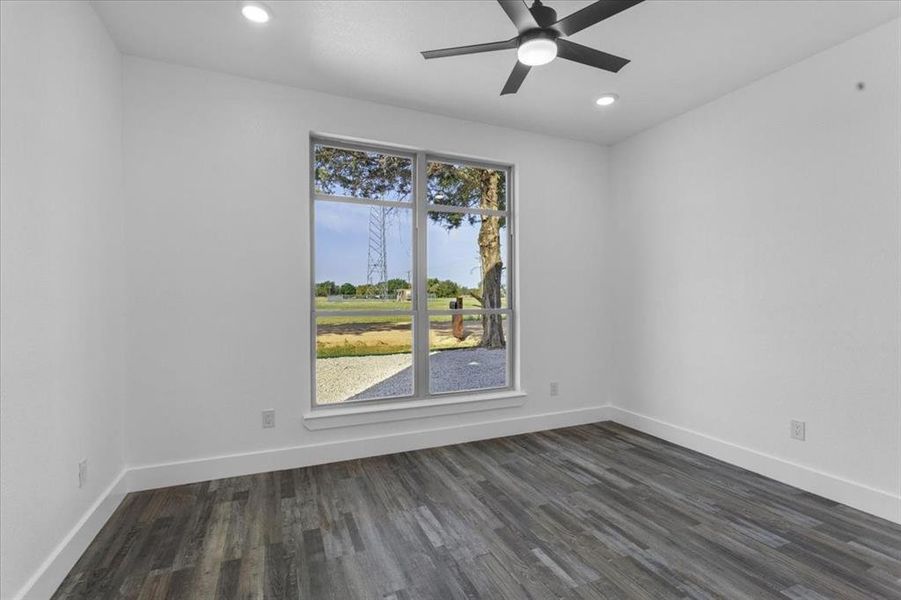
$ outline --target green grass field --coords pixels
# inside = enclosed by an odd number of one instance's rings
[[[360,299],[337,301],[330,301],[326,298],[315,297],[315,308],[319,311],[364,311],[411,310],[412,306],[410,302],[402,302],[386,300]],[[324,325],[334,325],[368,323],[399,323],[409,321],[409,317],[401,315],[385,315],[383,316],[337,316],[319,317],[316,323]],[[449,302],[454,298],[430,298],[428,304],[429,310],[445,310],[449,308]],[[473,297],[464,297],[463,309],[477,309],[481,307]],[[438,322],[451,320],[451,315],[434,315],[430,320]],[[480,318],[476,315],[465,315],[464,320],[474,320]],[[506,306],[505,298],[502,304]]]
[[[367,356],[380,355],[401,354],[410,353],[412,350],[412,344],[391,345],[392,344],[345,344],[338,346],[328,346],[317,344],[316,358],[337,358],[351,356]]]

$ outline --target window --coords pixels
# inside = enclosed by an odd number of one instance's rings
[[[467,160],[317,139],[311,140],[313,249],[314,405],[321,406],[392,399],[406,399],[510,388],[513,381],[511,347],[514,312],[510,263],[512,253],[510,167]]]

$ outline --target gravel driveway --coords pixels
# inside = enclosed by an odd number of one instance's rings
[[[348,400],[363,400],[412,395],[412,358],[410,354],[390,355],[317,359],[317,401],[321,404],[339,403]],[[433,352],[430,356],[431,393],[438,393],[504,387],[506,383],[506,351],[502,349],[469,348]]]
[[[479,389],[504,387],[506,383],[506,351],[501,349],[470,348],[434,352],[430,356],[430,393],[438,393]],[[408,367],[354,396],[353,400],[382,398],[391,396],[410,395],[412,387],[412,368]]]
[[[383,355],[316,359],[316,396],[318,404],[330,404],[342,402],[363,392],[368,392],[374,386],[400,372],[411,367],[412,361],[412,354]],[[412,394],[412,388],[408,387],[403,395]],[[371,399],[380,396],[366,396]]]

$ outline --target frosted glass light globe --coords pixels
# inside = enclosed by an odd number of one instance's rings
[[[553,39],[545,38],[536,38],[523,42],[518,48],[517,55],[519,61],[528,66],[538,66],[546,64],[552,61],[557,55],[557,44]]]

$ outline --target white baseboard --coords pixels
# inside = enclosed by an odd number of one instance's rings
[[[682,427],[614,406],[608,407],[611,420],[648,434],[779,481],[897,523],[901,523],[901,496],[802,465]]]
[[[610,419],[610,406],[602,406],[499,419],[478,423],[383,435],[255,452],[212,457],[192,460],[130,467],[127,472],[127,487],[129,491],[135,491],[277,470],[289,469],[467,442],[603,421]]]
[[[126,470],[123,470],[101,494],[20,590],[12,596],[12,600],[44,600],[50,598],[91,542],[119,505],[128,491],[125,484]]]

